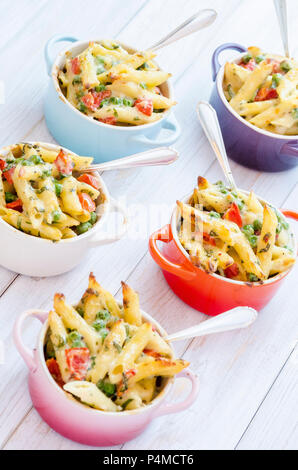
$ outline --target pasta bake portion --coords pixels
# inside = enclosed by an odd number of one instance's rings
[[[56,242],[62,239],[73,238],[89,230],[96,222],[98,218],[95,208],[105,202],[105,196],[100,190],[99,180],[94,176],[83,172],[92,164],[92,158],[68,154],[62,149],[58,151],[48,149],[36,144],[22,143],[11,147],[9,151],[0,156],[0,215],[4,221],[27,234],[51,240]]]
[[[179,210],[178,231],[180,242],[189,255],[192,263],[209,273],[215,273],[228,278],[241,281],[256,282],[265,280],[286,270],[295,262],[295,255],[293,251],[293,235],[289,230],[289,225],[272,206],[264,204],[258,200],[253,192],[247,195],[241,191],[233,191],[228,188],[220,181],[215,184],[210,184],[204,177],[198,177],[198,184],[187,204],[177,201]]]
[[[90,42],[89,46],[81,53],[73,58],[70,52],[66,54],[66,60],[64,68],[57,74],[61,89],[69,102],[77,109],[88,116],[98,121],[111,125],[134,126],[153,122],[162,118],[164,112],[176,103],[163,95],[159,86],[168,80],[170,74],[159,70],[152,60],[155,56],[152,51],[138,52],[131,54],[114,41],[103,41],[99,42]]]
[[[88,406],[99,410],[116,412],[141,408],[150,403],[163,389],[169,377],[173,376],[188,366],[188,362],[173,357],[173,350],[152,325],[143,319],[140,311],[138,294],[122,281],[123,305],[119,305],[115,298],[99,284],[91,272],[89,279],[89,285],[76,307],[67,304],[63,294],[54,294],[54,308],[49,314],[49,325],[44,348],[46,364],[55,382],[73,397]]]
[[[298,135],[298,62],[292,59],[270,54],[264,53],[257,47],[249,47],[247,54],[244,55],[240,63],[226,63],[223,85],[225,95],[230,104],[237,113],[252,124],[262,129],[282,135]]]

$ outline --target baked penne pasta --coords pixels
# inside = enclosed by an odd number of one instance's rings
[[[177,201],[178,209],[179,207],[177,227],[180,243],[188,253],[193,264],[210,273],[216,273],[232,279],[251,282],[262,281],[287,269],[296,261],[291,244],[288,224],[275,209],[264,204],[252,192],[248,195],[240,191],[233,191],[224,186],[222,182],[211,184],[205,178],[199,177],[197,186],[187,204]]]
[[[56,242],[62,239],[75,237],[89,230],[96,222],[100,216],[96,208],[104,204],[106,197],[100,190],[100,183],[96,176],[85,173],[80,174],[75,171],[83,171],[92,163],[92,158],[76,156],[61,149],[58,151],[50,150],[38,144],[21,143],[11,147],[11,150],[4,155],[0,155],[0,197],[1,217],[8,223],[27,234],[48,239]]]
[[[169,378],[187,367],[189,363],[181,359],[174,359],[171,347],[151,325],[142,319],[137,301],[137,314],[129,314],[129,324],[126,317],[125,306],[122,308],[110,293],[102,288],[91,272],[88,287],[77,306],[73,307],[67,304],[63,294],[54,294],[54,309],[49,314],[49,328],[46,335],[44,349],[46,364],[50,373],[57,384],[73,397],[88,406],[104,411],[120,411],[136,409],[146,406],[160,393]],[[123,295],[136,299],[137,295],[127,284],[123,283]]]
[[[91,118],[110,125],[132,126],[150,123],[161,119],[165,111],[171,108],[175,102],[163,95],[159,86],[166,82],[171,74],[159,70],[152,60],[155,56],[152,51],[138,52],[131,54],[114,41],[102,41],[98,43],[91,42],[88,47],[74,58],[70,53],[66,53],[66,61],[63,69],[58,72],[58,79],[62,91],[70,103],[77,109]]]
[[[230,104],[237,113],[252,124],[258,127],[278,134],[287,135],[298,135],[298,62],[292,59],[271,54],[263,53],[258,47],[249,47],[247,53],[242,58],[239,64],[226,62],[223,84],[224,93]]]

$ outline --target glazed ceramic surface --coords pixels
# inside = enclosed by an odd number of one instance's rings
[[[176,379],[183,377],[191,381],[191,390],[186,398],[177,403],[168,403],[167,397],[174,383],[175,379],[170,379],[160,394],[149,405],[139,409],[120,412],[105,412],[93,409],[80,403],[69,394],[65,393],[56,383],[47,369],[44,357],[44,350],[45,336],[48,329],[48,313],[40,310],[30,310],[21,314],[14,325],[14,341],[29,370],[28,384],[31,397],[34,406],[44,421],[57,432],[68,438],[86,445],[99,446],[110,446],[121,444],[138,436],[154,418],[166,414],[179,412],[189,407],[195,401],[198,391],[198,379],[188,368],[177,375]],[[38,338],[36,350],[32,351],[22,342],[22,334],[24,323],[29,316],[39,319],[43,324]],[[150,316],[142,311],[143,318],[153,324],[162,335],[167,334],[158,323]],[[168,432],[175,432],[169,428]]]
[[[89,41],[79,41],[75,38],[67,36],[55,36],[47,42],[45,49],[45,55],[47,70],[50,78],[45,98],[44,110],[46,122],[49,130],[55,139],[62,145],[81,155],[93,156],[97,163],[136,153],[155,147],[172,144],[177,140],[180,134],[180,128],[171,110],[164,113],[163,118],[153,123],[137,126],[113,126],[105,124],[88,117],[79,111],[67,101],[60,88],[57,77],[57,73],[65,63],[65,52],[70,51],[75,56],[88,47]],[[74,43],[72,47],[64,48],[55,59],[52,54],[53,45],[59,42],[67,42]],[[173,98],[172,86],[167,82],[160,86],[163,95]],[[160,130],[167,130],[168,135],[164,137],[159,136]],[[123,44],[120,44],[131,53],[137,51]]]
[[[0,253],[0,265],[10,270],[24,275],[42,277],[52,276],[64,273],[72,269],[81,262],[90,248],[115,242],[126,233],[128,221],[126,211],[120,204],[110,197],[108,190],[103,180],[98,173],[96,173],[100,186],[100,191],[104,196],[105,200],[104,204],[97,206],[97,211],[99,219],[90,230],[83,234],[76,237],[55,242],[26,234],[7,223],[0,216],[0,238],[6,250],[2,249]],[[108,215],[112,212],[118,212],[122,215],[123,219],[118,231],[113,232],[113,228],[109,231],[109,219]],[[33,144],[38,144],[48,149],[60,151],[57,145],[40,142],[30,142]],[[5,147],[0,149],[0,153],[4,154],[11,147]],[[65,152],[70,152],[66,148]]]
[[[283,136],[263,130],[251,124],[235,112],[226,99],[224,95],[222,86],[224,74],[224,65],[221,66],[219,62],[219,56],[223,51],[231,49],[243,53],[234,60],[237,64],[248,49],[238,44],[232,43],[220,45],[215,51],[212,58],[212,75],[215,82],[210,99],[210,102],[217,112],[228,156],[237,162],[243,165],[257,170],[274,172],[277,171],[287,170],[298,165],[298,136]]]
[[[235,307],[240,306],[248,306],[258,310],[264,307],[271,299],[274,295],[284,279],[292,268],[266,281],[254,283],[232,280],[216,274],[208,273],[192,264],[188,254],[182,246],[179,240],[177,230],[177,226],[179,215],[176,207],[170,223],[150,236],[149,247],[151,255],[156,263],[161,267],[165,278],[172,290],[186,303],[192,307],[208,315],[216,315]],[[285,211],[284,214],[298,221],[298,214],[290,211]],[[293,237],[293,248],[296,253],[297,250],[296,241]],[[163,242],[162,251],[158,248],[157,241]],[[182,202],[187,202],[191,195],[188,195]]]

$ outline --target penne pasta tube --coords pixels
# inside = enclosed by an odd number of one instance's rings
[[[66,392],[70,393],[81,400],[82,403],[87,404],[91,407],[104,411],[111,411],[113,412],[122,410],[120,409],[122,408],[117,405],[101,391],[97,388],[95,384],[85,381],[73,381],[64,385],[63,387]]]
[[[55,294],[54,299],[54,308],[57,313],[62,319],[67,328],[78,330],[77,331],[81,334],[89,348],[92,354],[96,354],[101,347],[101,338],[92,327],[89,326],[82,317],[78,314],[74,308],[66,304],[64,294]]]

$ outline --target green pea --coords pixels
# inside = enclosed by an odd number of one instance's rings
[[[254,248],[258,245],[257,244],[258,239],[256,235],[253,235],[249,237],[249,241],[252,248]]]
[[[103,309],[98,312],[97,311],[96,317],[97,319],[104,320],[106,323],[111,317],[110,313],[105,309]]]
[[[86,113],[87,109],[86,105],[82,102],[80,102],[79,105],[79,110],[84,113]]]
[[[38,155],[33,155],[27,160],[33,162],[35,164],[40,164],[44,163],[43,159]]]
[[[59,221],[61,216],[61,212],[57,210],[54,210],[52,213],[53,222],[57,222]]]
[[[243,56],[242,61],[246,64],[252,59],[252,55],[251,54],[247,54]]]
[[[290,63],[286,60],[285,60],[281,62],[280,67],[284,72],[288,72],[292,68]]]
[[[92,226],[90,222],[86,222],[82,223],[78,226],[76,227],[76,231],[78,235],[82,234],[88,231]]]
[[[249,281],[252,282],[256,282],[258,281],[258,277],[252,273],[249,273],[248,276]]]
[[[92,212],[90,215],[90,219],[89,222],[93,225],[95,224],[97,220],[97,216],[96,212]]]
[[[76,348],[84,347],[85,345],[83,338],[79,333],[78,331],[74,330],[67,335],[67,342],[71,347]]]
[[[100,319],[96,319],[92,324],[92,326],[97,332],[98,330],[98,332],[106,327],[106,323],[105,321]]]
[[[277,88],[277,87],[280,83],[280,81],[282,77],[282,75],[278,73],[272,75],[272,88]]]

